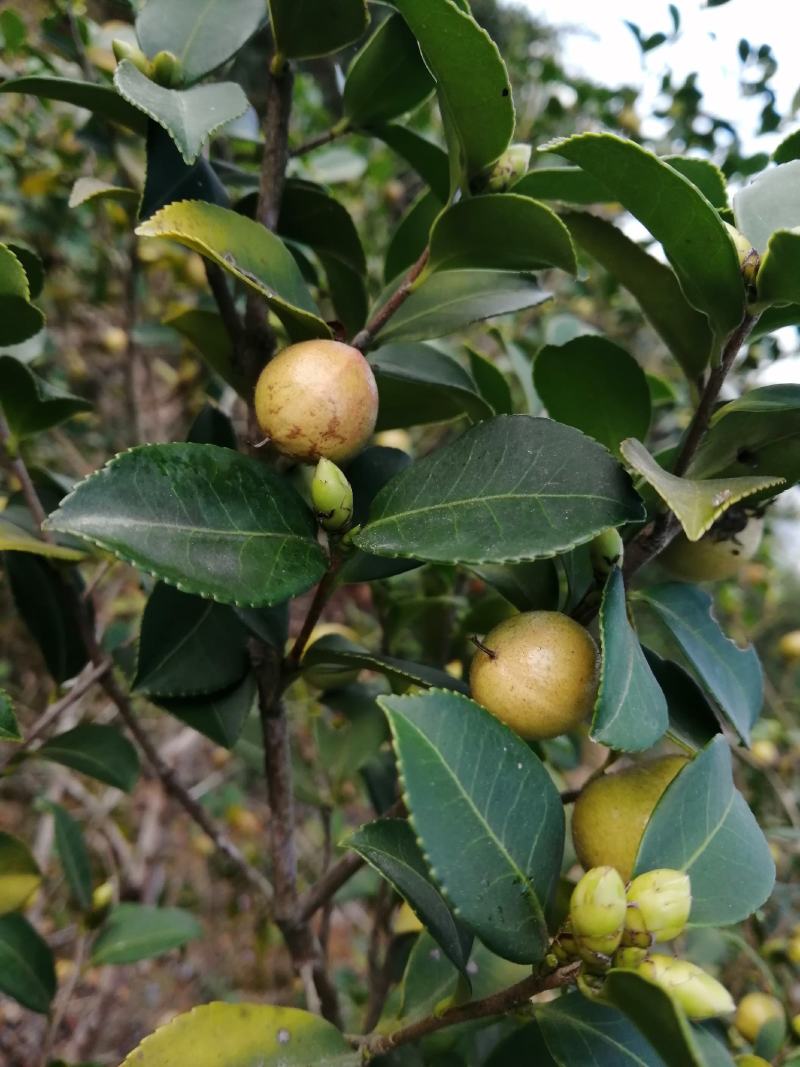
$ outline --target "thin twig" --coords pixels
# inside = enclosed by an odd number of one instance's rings
[[[296,915],[300,921],[309,921],[317,911],[333,898],[340,888],[359,870],[365,865],[365,860],[357,853],[350,851],[332,866],[299,898]]]
[[[242,342],[244,329],[242,321],[236,307],[233,296],[229,287],[223,270],[214,262],[204,258],[204,265],[209,286],[217,304],[223,324],[230,338],[234,351],[238,349]]]
[[[316,137],[310,139],[306,142],[290,150],[289,154],[291,158],[295,158],[300,157],[320,147],[326,146],[334,141],[350,130],[349,124],[341,123],[333,127],[324,133]]]
[[[371,1032],[379,1021],[390,985],[390,977],[387,967],[388,946],[381,955],[381,948],[395,902],[394,895],[387,882],[383,881],[379,887],[374,906],[372,926],[370,933],[367,954],[367,979],[369,991],[363,1027],[365,1033]]]
[[[50,1062],[50,1058],[53,1047],[58,1038],[58,1032],[69,1006],[82,973],[89,937],[88,933],[82,931],[78,933],[74,958],[71,971],[65,983],[61,988],[56,1002],[49,1020],[42,1046],[40,1061],[40,1067],[45,1067]]]
[[[289,672],[296,670],[301,662],[302,656],[312,631],[316,625],[327,602],[335,588],[338,574],[342,561],[342,555],[334,549],[328,569],[318,585],[307,613],[297,637],[286,660],[286,667]]]
[[[367,348],[378,333],[410,295],[414,283],[421,274],[427,264],[429,257],[429,248],[426,246],[416,263],[411,267],[404,279],[383,306],[376,313],[363,329],[357,333],[351,342],[352,346],[362,351]]]
[[[37,491],[22,457],[11,445],[12,435],[4,415],[0,411],[0,445],[4,451],[6,464],[19,481],[26,505],[37,527],[41,538],[48,543],[55,543],[52,533],[43,527],[46,517],[46,513],[43,507]]]

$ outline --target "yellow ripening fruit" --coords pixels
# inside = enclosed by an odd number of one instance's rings
[[[643,833],[654,808],[667,786],[689,760],[683,756],[667,756],[638,763],[613,774],[607,774],[591,782],[582,790],[574,805],[572,824],[572,836],[578,858],[585,868],[606,865],[614,866],[625,881],[630,879]]]
[[[737,1067],[771,1067],[768,1061],[757,1055],[749,1053],[745,1053],[736,1057],[734,1061]]]
[[[751,1043],[755,1043],[763,1026],[775,1019],[785,1020],[785,1014],[783,1006],[778,999],[768,994],[760,992],[753,992],[744,996],[738,1004],[734,1021],[734,1025],[741,1035]]]
[[[592,960],[597,956],[611,957],[619,946],[626,917],[627,903],[624,883],[618,872],[612,866],[596,867],[587,872],[576,885],[570,901],[570,921],[581,955]]]
[[[126,351],[128,344],[128,336],[125,330],[116,326],[108,326],[103,332],[100,338],[101,343],[107,352],[113,355],[120,354]]]
[[[398,428],[394,429],[381,431],[375,434],[373,441],[376,446],[392,448],[411,454],[412,449],[412,444],[411,437],[408,431],[404,429]]]
[[[778,651],[781,656],[789,660],[800,659],[800,629],[790,631],[782,635],[778,644]]]
[[[647,948],[653,943],[673,940],[683,932],[689,917],[692,899],[689,876],[685,872],[668,869],[654,869],[639,876],[633,880],[627,890],[628,905],[625,922],[625,943]]]
[[[374,430],[378,407],[377,385],[371,369],[361,352],[351,346],[331,340],[313,340],[289,346],[268,363],[259,377],[255,392],[255,410],[260,427],[280,452],[304,462],[315,463],[323,456],[339,463],[357,454],[368,442]]]
[[[758,550],[763,534],[763,519],[751,518],[743,529],[735,533],[723,534],[712,530],[697,541],[691,542],[682,534],[675,538],[659,558],[663,565],[674,577],[692,582],[724,580],[735,576],[744,562],[752,558]]]
[[[330,532],[338,532],[350,526],[353,514],[353,490],[347,478],[337,465],[323,457],[318,462],[311,485],[311,498],[317,518],[323,528]]]
[[[665,990],[683,1009],[689,1019],[698,1021],[733,1012],[735,1004],[728,990],[713,977],[691,962],[664,955],[654,954],[643,961],[635,971],[642,977]]]
[[[621,536],[616,528],[610,527],[603,531],[594,538],[590,545],[590,559],[594,573],[599,578],[603,578],[609,574],[615,566],[622,566],[624,547]]]
[[[598,650],[588,631],[566,615],[550,611],[534,611],[515,615],[503,621],[488,634],[473,658],[470,670],[470,684],[473,698],[522,737],[529,740],[552,738],[576,728],[592,710],[597,690],[599,662]]]

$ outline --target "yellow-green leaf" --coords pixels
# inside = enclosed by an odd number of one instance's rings
[[[766,489],[783,483],[783,478],[757,477],[744,477],[697,480],[675,476],[666,471],[659,465],[641,442],[631,438],[621,443],[621,452],[629,466],[644,478],[657,492],[679,520],[689,541],[698,541],[725,511],[740,500]]]
[[[24,906],[31,895],[41,883],[41,874],[34,858],[27,846],[20,839],[0,831],[0,915],[17,910]]]
[[[84,558],[85,552],[40,540],[34,537],[12,522],[0,516],[0,551],[20,551],[62,560],[76,561]]]
[[[71,190],[68,205],[73,208],[100,199],[114,199],[133,204],[138,200],[140,194],[133,188],[118,186],[94,177],[83,176],[77,179]]]

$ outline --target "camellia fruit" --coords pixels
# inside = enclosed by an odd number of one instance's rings
[[[744,996],[738,1005],[734,1021],[736,1028],[742,1036],[752,1043],[756,1042],[760,1031],[766,1024],[774,1020],[780,1020],[785,1022],[785,1014],[783,1006],[778,999],[768,994],[760,992],[753,992]]]
[[[751,518],[742,529],[736,532],[730,532],[714,529],[697,541],[691,542],[681,533],[658,558],[672,576],[683,580],[693,582],[724,580],[735,576],[744,562],[752,558],[758,550],[763,534],[763,519]]]
[[[350,525],[353,514],[353,490],[343,472],[331,461],[323,457],[319,461],[311,485],[311,496],[316,515],[323,528],[330,532],[340,532]]]
[[[625,881],[630,880],[643,833],[655,806],[668,785],[689,760],[683,756],[667,756],[639,763],[613,774],[607,774],[591,782],[581,791],[574,805],[572,824],[572,836],[578,858],[586,869],[604,865],[614,866]]]
[[[590,634],[574,620],[558,612],[534,611],[515,615],[496,626],[484,639],[473,658],[470,671],[470,684],[473,698],[527,741],[550,738],[572,730],[582,722],[593,707],[598,685],[598,650]]]
[[[680,1005],[690,1020],[699,1021],[733,1012],[735,1004],[728,990],[713,977],[691,962],[663,955],[655,954],[644,960],[635,971],[642,977],[665,990]]]
[[[639,876],[632,881],[627,891],[628,906],[626,910],[624,944],[646,948],[654,942],[665,942],[677,938],[684,930],[689,917],[692,901],[689,876],[685,872],[669,869],[654,869]]]
[[[255,392],[255,410],[260,427],[280,452],[304,462],[316,463],[322,456],[338,464],[363,450],[374,430],[378,407],[377,385],[370,366],[360,351],[348,345],[330,340],[313,340],[289,346],[268,363],[259,377]]]
[[[595,576],[599,579],[604,579],[616,567],[621,566],[624,554],[624,545],[620,534],[617,529],[610,527],[596,536],[590,544],[590,559]]]

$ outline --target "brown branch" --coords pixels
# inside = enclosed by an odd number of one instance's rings
[[[352,851],[346,853],[343,857],[327,870],[298,900],[296,913],[299,921],[309,921],[317,911],[326,904],[353,875],[365,865],[365,860],[358,854]]]
[[[242,342],[244,330],[243,324],[235,304],[233,296],[227,282],[224,271],[214,262],[204,258],[204,263],[207,279],[219,311],[224,326],[230,338],[235,354]]]
[[[416,263],[411,267],[403,281],[389,298],[362,330],[357,333],[351,342],[352,346],[362,351],[367,348],[378,333],[410,295],[414,283],[421,274],[427,264],[429,257],[429,248],[426,246]]]
[[[318,585],[299,633],[286,659],[286,667],[289,672],[297,670],[311,633],[316,625],[328,600],[335,589],[338,574],[342,561],[342,555],[334,549],[328,569]]]
[[[55,540],[51,532],[43,527],[46,518],[46,514],[25,463],[15,446],[12,447],[12,435],[5,417],[0,410],[0,444],[5,454],[4,459],[6,465],[18,480],[28,509],[37,526],[41,538],[48,543],[53,544]]]
[[[534,996],[547,990],[560,988],[573,982],[581,966],[580,962],[573,962],[546,976],[534,974],[506,989],[480,1000],[451,1008],[439,1015],[432,1015],[386,1035],[369,1035],[365,1038],[352,1038],[353,1045],[367,1051],[370,1056],[386,1053],[398,1046],[411,1043],[444,1028],[466,1022],[510,1012],[526,1003]]]
[[[289,154],[291,158],[295,158],[300,157],[320,147],[326,146],[334,141],[350,130],[349,123],[345,120],[318,136],[310,139],[306,142],[290,150]]]

